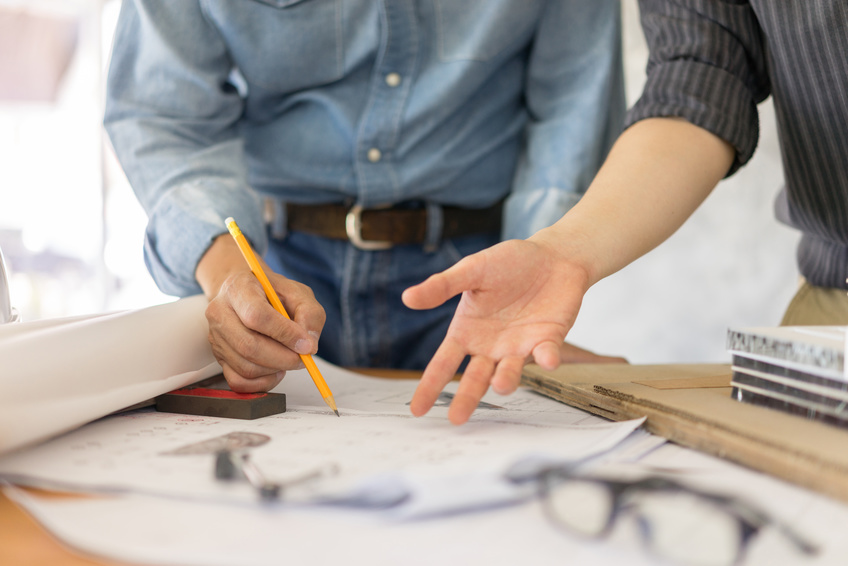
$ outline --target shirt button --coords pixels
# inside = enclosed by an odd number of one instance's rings
[[[393,88],[399,86],[401,82],[401,76],[397,73],[393,72],[385,75],[385,81],[388,86]]]
[[[380,161],[382,154],[380,150],[376,148],[372,148],[368,150],[367,155],[368,160],[373,163]]]

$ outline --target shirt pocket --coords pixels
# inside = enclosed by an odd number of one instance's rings
[[[535,30],[542,7],[542,0],[432,0],[434,8],[438,55],[440,61],[489,61],[508,49],[529,40]]]
[[[289,92],[333,82],[343,77],[344,67],[343,34],[341,14],[341,0],[207,0],[207,12],[222,34],[232,57],[248,84],[283,92]]]

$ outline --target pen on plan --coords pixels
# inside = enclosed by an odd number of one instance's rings
[[[291,319],[281,302],[279,297],[267,277],[248,242],[233,218],[229,217],[225,221],[226,226],[239,248],[250,268],[259,281],[269,301],[275,309],[291,321]],[[323,399],[336,415],[340,416],[331,392],[311,355],[300,353],[300,357]]]

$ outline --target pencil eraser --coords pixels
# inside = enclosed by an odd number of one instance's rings
[[[257,393],[241,394],[226,390],[197,387],[180,389],[156,397],[156,407],[157,411],[194,415],[251,420],[275,414],[286,412],[286,394],[268,393]]]

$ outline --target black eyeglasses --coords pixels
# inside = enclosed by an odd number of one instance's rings
[[[743,559],[749,542],[758,532],[767,527],[777,528],[803,555],[817,554],[817,547],[794,530],[753,505],[734,497],[701,491],[670,479],[658,476],[645,477],[634,481],[625,481],[577,474],[567,468],[549,468],[535,476],[549,519],[558,526],[585,537],[600,538],[610,534],[620,515],[629,515],[636,519],[642,539],[648,551],[659,557],[678,563],[702,566],[727,566],[737,564]]]

